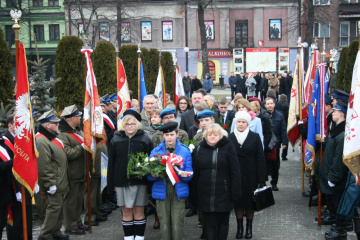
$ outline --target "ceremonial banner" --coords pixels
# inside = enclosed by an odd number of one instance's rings
[[[288,121],[287,128],[287,132],[288,138],[293,147],[295,143],[300,136],[300,133],[298,127],[298,122],[297,124],[300,115],[299,94],[299,66],[301,69],[300,63],[301,65],[300,58],[300,54],[298,54],[295,65],[294,76],[291,91],[291,97],[290,101],[288,119],[285,119],[285,121]]]
[[[102,151],[101,153],[101,188],[100,193],[102,193],[104,189],[107,185],[107,175],[108,161],[108,157]]]
[[[14,121],[15,125],[14,153],[13,170],[12,170],[16,180],[26,187],[32,197],[34,194],[35,188],[38,178],[37,160],[38,154],[36,144],[33,119],[32,114],[32,108],[30,98],[26,55],[24,46],[21,42],[20,47],[17,77],[17,87],[15,113]]]
[[[324,94],[328,94],[329,88],[330,73],[330,68],[328,68],[328,72],[327,70],[325,78],[325,83]]]
[[[85,54],[87,70],[86,77],[86,86],[85,95],[83,120],[84,122],[84,145],[86,150],[89,151],[95,158],[96,142],[97,144],[96,138],[98,138],[106,140],[106,136],[104,130],[104,124],[103,120],[102,111],[100,104],[96,80],[93,70],[90,54],[92,54],[92,49],[82,49],[81,52]]]
[[[158,96],[159,99],[158,104],[159,109],[165,108],[166,104],[166,95],[165,84],[164,80],[162,67],[160,65],[159,70],[159,72],[157,78],[155,90],[154,94]]]
[[[181,75],[180,71],[180,67],[177,65],[175,73],[175,82],[176,80],[175,87],[175,97],[174,101],[176,105],[177,102],[179,97],[185,95],[185,93],[184,89]]]
[[[119,120],[121,116],[127,109],[131,108],[131,103],[128,85],[128,83],[125,71],[122,60],[118,58],[117,59],[117,104],[117,120]],[[120,126],[119,124],[116,126]]]
[[[302,98],[303,98],[302,102],[307,104],[310,102],[313,90],[314,84],[317,68],[317,66],[316,66],[319,61],[319,57],[320,55],[318,50],[315,50],[314,53],[313,57],[312,57],[309,65],[307,70],[305,80],[303,84],[303,91]]]
[[[353,71],[352,81],[350,94],[347,112],[346,118],[345,137],[344,141],[343,162],[347,166],[354,176],[357,183],[359,183],[360,164],[360,133],[359,135],[360,127],[360,121],[359,117],[360,109],[360,79],[359,81],[360,73],[360,51],[358,51]]]
[[[145,80],[144,78],[143,65],[141,60],[140,67],[140,112],[142,111],[143,107],[143,100],[144,98],[147,94]]]

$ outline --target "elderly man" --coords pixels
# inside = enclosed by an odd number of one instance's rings
[[[190,76],[189,78],[187,71],[186,73],[185,71],[184,76],[182,80],[183,82],[183,86],[185,93],[185,95],[190,98],[191,88],[191,81]]]
[[[154,109],[155,111],[156,104],[156,100],[154,96],[152,95],[146,95],[143,100],[143,109],[141,112],[141,118],[142,128],[144,128],[149,125],[150,125],[150,114]]]
[[[82,113],[78,110],[76,106],[72,105],[65,108],[60,116],[64,118],[60,121],[59,128],[60,131],[59,138],[63,143],[68,162],[68,170],[70,191],[65,194],[63,211],[64,215],[64,219],[65,233],[76,235],[83,235],[87,229],[83,224],[80,217],[82,209],[83,199],[83,193],[85,189],[85,173],[84,169],[86,168],[85,161],[85,151],[83,145],[83,133],[79,127]]]
[[[41,227],[38,239],[40,240],[51,239],[69,239],[69,236],[61,233],[62,221],[63,201],[65,194],[69,191],[68,172],[68,163],[66,153],[62,141],[57,136],[58,128],[60,120],[54,114],[53,109],[42,114],[38,120],[40,122],[39,131],[36,136],[39,155],[37,159],[38,167],[38,180],[41,192],[43,193],[47,203],[44,223]]]

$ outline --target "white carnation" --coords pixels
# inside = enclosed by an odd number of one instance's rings
[[[149,159],[151,160],[149,161],[155,161],[157,159],[153,157]]]
[[[191,154],[195,148],[196,147],[192,144],[190,144],[189,147]]]
[[[144,161],[147,162],[149,162],[149,158],[147,156]]]

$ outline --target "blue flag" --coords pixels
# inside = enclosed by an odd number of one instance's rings
[[[101,153],[101,186],[100,193],[102,193],[102,192],[107,185],[107,174],[108,162],[108,158],[102,151]]]
[[[143,100],[144,98],[147,94],[145,82],[143,69],[143,65],[141,61],[140,66],[140,111],[142,111],[143,107]]]
[[[325,77],[325,85],[324,94],[328,94],[329,85],[329,81],[330,75],[329,77],[330,73],[329,75],[329,70],[328,70]]]

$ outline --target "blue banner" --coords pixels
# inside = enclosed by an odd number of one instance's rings
[[[329,86],[329,82],[330,78],[329,80],[330,77],[329,70],[328,70],[325,77],[325,83],[324,94],[328,94]]]
[[[101,188],[100,193],[102,193],[102,192],[107,185],[107,174],[108,162],[108,158],[102,151],[101,153]]]
[[[143,65],[141,61],[140,66],[140,111],[142,111],[143,107],[143,100],[144,98],[147,94],[145,82],[143,69]]]

